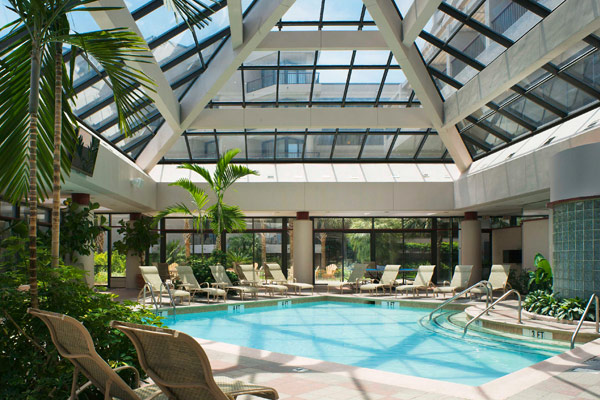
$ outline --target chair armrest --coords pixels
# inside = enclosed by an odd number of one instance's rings
[[[135,388],[139,387],[140,379],[139,371],[134,367],[132,366],[126,365],[122,365],[124,366],[117,367],[112,370],[116,372],[123,370],[130,369],[134,371],[135,381]]]
[[[207,285],[205,286],[208,288],[212,285],[208,282],[204,282],[200,283],[200,285],[201,289],[203,286],[203,285]]]
[[[450,282],[448,281],[443,281],[442,286],[449,286],[450,284]]]

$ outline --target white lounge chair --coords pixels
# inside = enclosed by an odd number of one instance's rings
[[[417,275],[414,280],[413,284],[407,285],[402,285],[395,288],[397,298],[398,292],[408,291],[411,290],[414,298],[419,290],[425,290],[427,297],[430,286],[433,289],[432,279],[436,265],[422,265],[418,267]]]
[[[158,305],[162,304],[162,296],[167,295],[171,304],[174,306],[176,298],[180,298],[180,302],[183,303],[183,299],[187,297],[189,305],[191,302],[191,295],[188,291],[176,289],[172,289],[165,283],[161,279],[157,267],[153,266],[140,266],[140,271],[145,283],[143,288],[139,292],[137,300],[143,299],[143,304],[145,304],[146,295],[144,294],[147,288],[155,301],[158,295]]]
[[[217,288],[211,288],[209,282],[204,282],[203,284],[199,284],[193,273],[193,272],[190,266],[176,266],[178,275],[182,282],[180,286],[189,291],[192,296],[196,293],[206,293],[208,302],[211,303],[211,295],[217,302],[219,297],[223,298],[223,301],[226,301],[227,292],[223,289]]]
[[[508,284],[508,280],[510,272],[510,266],[497,264],[498,265],[492,265],[489,276],[488,281],[492,287],[492,295],[490,300],[493,300],[493,291],[502,291],[504,294],[510,286],[510,284]],[[470,292],[471,296],[476,295],[480,296],[487,295],[487,288],[482,287],[473,288]]]
[[[275,263],[266,263],[262,266],[269,271],[273,280],[272,282],[276,284],[281,284],[285,286],[290,287],[294,289],[294,294],[300,294],[303,289],[310,289],[312,293],[310,294],[314,295],[314,287],[312,284],[296,282],[295,280],[292,282],[288,281],[283,273],[279,264]]]
[[[437,296],[438,293],[444,293],[444,298],[447,293],[454,295],[456,292],[461,291],[467,288],[471,277],[473,265],[457,265],[455,268],[454,273],[450,282],[444,282],[444,286],[439,286],[434,289],[434,294]]]
[[[351,288],[354,287],[357,293],[360,285],[365,280],[364,276],[367,268],[367,264],[359,263],[355,263],[349,277],[347,281],[340,281],[328,282],[327,292],[329,293],[329,288],[339,288],[341,293],[343,293],[343,288],[347,286]]]
[[[243,277],[243,282],[247,283],[254,286],[256,288],[260,288],[264,290],[268,294],[274,297],[274,293],[277,292],[282,295],[287,295],[288,291],[288,287],[283,285],[275,284],[270,284],[262,282],[257,272],[252,264],[240,264],[237,269],[242,273]]]
[[[250,294],[256,299],[258,293],[258,289],[254,287],[235,285],[232,283],[227,274],[224,267],[221,265],[216,265],[212,266],[209,266],[215,282],[210,284],[211,286],[228,291],[229,290],[233,291],[239,294],[241,300],[244,300],[244,296]]]
[[[360,291],[361,293],[365,290],[369,291],[372,294],[374,290],[376,295],[379,288],[383,288],[383,292],[385,295],[385,289],[389,287],[390,295],[392,290],[396,283],[396,279],[399,273],[400,265],[386,265],[379,283],[371,283],[360,285]]]

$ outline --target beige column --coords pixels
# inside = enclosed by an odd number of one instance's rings
[[[307,283],[313,283],[313,224],[309,217],[308,212],[297,212],[297,218],[294,224],[294,276],[298,282]]]
[[[75,261],[73,265],[81,269],[85,272],[85,281],[89,287],[94,287],[94,252],[92,252],[88,255],[82,255],[76,252],[74,255]],[[90,202],[90,194],[84,193],[74,193],[71,195],[73,203],[79,208],[88,207]],[[89,213],[91,214],[90,218],[93,218],[93,210]]]
[[[141,260],[140,256],[134,255],[132,251],[128,251],[126,258],[126,288],[131,289],[137,289],[137,275],[140,274],[139,265],[140,267]],[[138,213],[131,213],[129,218],[128,224],[132,224],[142,216]]]
[[[481,238],[481,223],[477,216],[477,212],[466,212],[463,221],[461,222],[460,239],[460,264],[465,265],[473,265],[473,268],[470,283],[471,285],[481,280],[482,278],[482,261]]]

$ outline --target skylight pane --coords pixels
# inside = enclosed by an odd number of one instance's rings
[[[313,71],[309,70],[286,70],[288,69],[279,71],[279,101],[300,101],[307,102],[309,98],[312,79]]]
[[[152,50],[152,52],[157,62],[162,65],[168,62],[189,50],[195,46],[192,33],[186,29],[185,31]]]
[[[323,21],[359,21],[363,5],[363,0],[325,0],[325,4],[323,16]]]
[[[384,70],[353,70],[351,76],[346,99],[348,101],[374,101],[379,90]]]
[[[277,69],[270,69],[268,70],[252,70],[244,71],[245,87],[246,102],[257,101],[276,101]]]
[[[246,150],[245,139],[244,135],[225,134],[217,135],[219,152],[222,155],[228,151],[232,149],[240,149],[240,151],[234,158],[235,160],[244,159],[246,158]]]
[[[282,18],[282,21],[318,21],[320,13],[321,5],[321,0],[297,0],[290,8],[285,14]]]
[[[397,137],[390,155],[390,158],[399,159],[412,159],[414,156],[424,136],[422,135],[409,135],[399,134]]]
[[[366,141],[361,157],[363,159],[368,159],[385,158],[387,155],[390,146],[393,140],[394,135],[376,135],[370,134],[366,136]]]
[[[359,153],[361,148],[364,137],[364,135],[350,134],[343,134],[339,133],[335,142],[335,146],[333,156],[334,159],[347,158],[358,158]]]
[[[428,135],[428,136],[417,158],[420,159],[436,159],[441,158],[444,153],[446,149],[441,139],[438,135]]]
[[[217,156],[216,141],[214,135],[188,135],[188,141],[193,160],[216,160]]]
[[[260,134],[255,135],[247,135],[247,151],[248,159],[274,159],[275,140],[275,136],[266,134]]]
[[[360,51],[356,51],[354,65],[386,65],[390,54],[390,52],[386,50],[362,50]]]
[[[304,135],[277,135],[276,142],[276,159],[300,159],[302,156],[304,144]]]
[[[334,138],[334,135],[321,135],[309,134],[306,141],[305,158],[308,159],[329,159],[331,155],[331,151]]]

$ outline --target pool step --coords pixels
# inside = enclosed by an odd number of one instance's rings
[[[421,324],[424,328],[441,335],[467,341],[479,345],[503,348],[508,345],[517,346],[523,351],[546,352],[550,355],[555,355],[561,350],[567,350],[568,346],[563,342],[548,340],[544,340],[525,338],[523,336],[490,330],[474,324],[471,325],[466,335],[463,335],[464,327],[467,321],[466,315],[461,312],[444,312],[434,317],[430,322],[427,316],[421,320]]]

